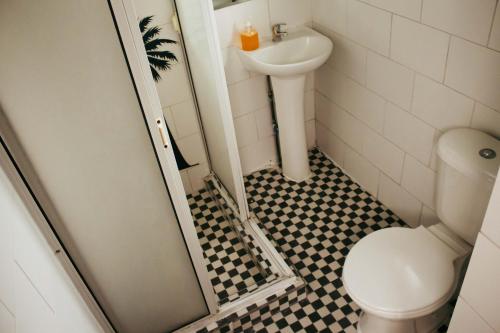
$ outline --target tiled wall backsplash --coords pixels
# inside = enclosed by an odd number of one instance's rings
[[[166,48],[174,53],[179,61],[173,64],[170,70],[160,72],[162,79],[156,85],[162,108],[170,130],[184,157],[192,165],[199,164],[180,172],[185,190],[187,194],[199,191],[204,186],[203,178],[209,174],[208,162],[194,104],[187,70],[180,44],[173,45],[169,43]],[[161,27],[160,37],[179,41],[179,34],[174,30],[171,19],[174,10],[170,1],[153,0],[143,1],[135,0],[136,13],[140,18],[154,14],[152,25],[157,25]]]
[[[232,112],[238,144],[243,173],[248,174],[256,170],[276,164],[277,155],[271,119],[272,119],[270,105],[267,95],[267,84],[265,76],[255,73],[248,72],[241,64],[236,50],[240,47],[239,32],[247,20],[251,21],[258,31],[262,38],[269,38],[272,24],[285,21],[289,26],[311,25],[311,0],[253,0],[221,9],[215,12],[217,25],[224,61]],[[315,143],[314,86],[313,73],[307,79],[305,91],[306,127],[309,147],[313,147]]]
[[[437,219],[434,213],[434,185],[436,177],[436,143],[441,134],[448,129],[459,127],[477,128],[496,136],[500,136],[500,10],[496,0],[312,0],[313,27],[333,39],[334,48],[331,60],[315,72],[316,133],[318,146],[367,189],[412,226],[433,224]]]

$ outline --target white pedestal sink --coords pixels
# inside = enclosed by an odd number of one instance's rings
[[[302,28],[290,34],[284,40],[277,42],[267,41],[263,43],[260,48],[254,51],[240,51],[240,57],[244,65],[248,70],[261,73],[270,76],[274,94],[279,134],[283,173],[285,177],[298,182],[307,179],[311,174],[308,161],[306,135],[304,124],[304,88],[306,74],[322,65],[328,58],[331,53],[333,45],[328,38],[309,28]]]

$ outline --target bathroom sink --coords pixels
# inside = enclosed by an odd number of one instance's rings
[[[308,178],[311,174],[308,158],[306,134],[304,119],[304,90],[306,74],[316,69],[326,62],[332,51],[333,45],[330,39],[309,28],[301,28],[276,42],[268,41],[264,42],[259,49],[252,51],[244,51],[240,50],[239,54],[243,64],[247,70],[270,76],[277,119],[282,170],[284,176],[291,180],[299,182]]]
[[[246,51],[240,50],[240,56],[243,64],[248,70],[258,72],[262,74],[282,77],[303,74],[314,70],[320,66],[327,60],[331,53],[333,46],[332,42],[328,38],[313,30],[308,28],[302,28],[290,34],[284,40],[277,42],[267,41],[262,43],[259,49],[252,51]]]

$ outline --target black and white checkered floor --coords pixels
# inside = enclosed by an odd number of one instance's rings
[[[301,183],[297,183],[286,180],[278,170],[267,170],[256,172],[246,177],[246,187],[250,208],[258,218],[266,235],[275,245],[288,262],[308,284],[309,291],[306,302],[293,305],[290,309],[274,315],[253,327],[255,332],[354,332],[360,310],[346,293],[341,280],[343,262],[350,248],[360,239],[373,231],[388,227],[406,225],[400,219],[348,177],[318,150],[313,150],[309,156],[313,177]]]
[[[188,201],[196,228],[197,233],[203,252],[207,266],[209,276],[220,305],[226,303],[237,298],[246,292],[250,288],[264,280],[261,271],[238,237],[236,233],[225,218],[208,191],[203,190],[194,195],[188,195]]]

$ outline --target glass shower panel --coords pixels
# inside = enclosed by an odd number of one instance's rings
[[[154,150],[108,3],[100,0],[55,0],[48,2],[34,2],[30,0],[2,0],[0,4],[0,43],[3,47],[0,56],[0,132],[48,218],[80,272],[115,327],[121,333],[133,332],[154,333],[170,331],[209,314]]]
[[[209,2],[201,0],[184,0],[176,1],[176,5],[186,52],[188,58],[191,75],[195,91],[209,155],[213,170],[233,199],[238,200],[238,190],[230,159],[228,137],[228,129],[225,125],[222,113],[225,108],[224,102],[221,96],[225,93],[221,90],[226,88],[224,78],[217,71],[218,56],[216,48],[219,45],[214,45],[213,38],[217,33],[213,27],[212,22],[207,14]]]

